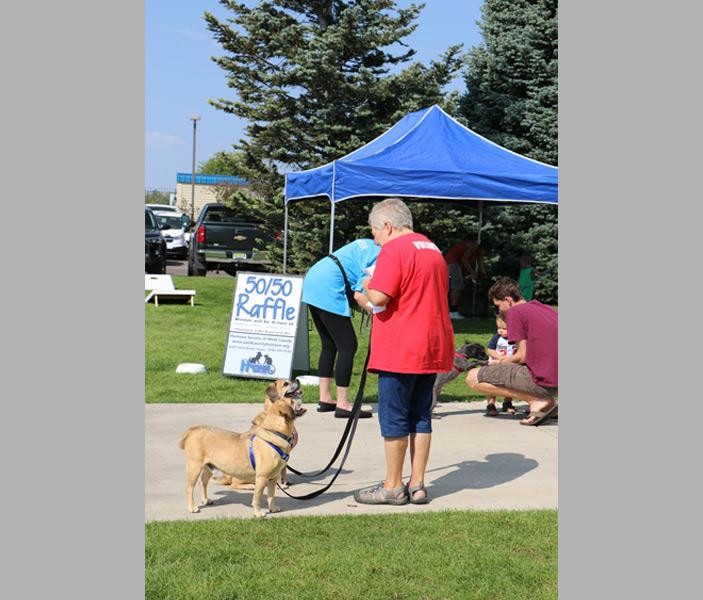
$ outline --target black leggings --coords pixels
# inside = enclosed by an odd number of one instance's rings
[[[318,376],[331,378],[334,372],[335,382],[338,387],[349,387],[350,383],[354,357],[357,347],[357,339],[352,323],[351,318],[331,313],[313,306],[309,306],[312,318],[321,339],[321,350],[318,365]],[[337,353],[339,353],[335,370],[334,366]]]

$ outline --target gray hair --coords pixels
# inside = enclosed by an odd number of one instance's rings
[[[412,215],[408,207],[403,201],[398,198],[388,198],[374,205],[369,215],[368,221],[370,225],[378,229],[382,228],[385,222],[390,222],[394,228],[401,228],[405,227],[411,229],[413,228],[413,222]]]

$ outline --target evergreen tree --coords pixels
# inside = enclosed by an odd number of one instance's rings
[[[210,100],[214,107],[247,120],[247,139],[234,146],[242,159],[240,174],[251,181],[260,201],[235,194],[228,200],[234,205],[245,204],[280,229],[283,225],[283,172],[316,167],[341,157],[378,136],[405,114],[437,103],[452,113],[458,96],[441,92],[461,67],[460,46],[453,46],[428,66],[410,61],[415,53],[402,40],[416,28],[414,22],[423,6],[398,9],[393,0],[263,0],[252,8],[227,0],[219,0],[233,14],[224,22],[205,12],[207,26],[226,54],[213,59],[224,71],[237,98]],[[328,251],[330,205],[327,198],[290,205],[289,270],[302,272]],[[366,223],[370,203],[350,201],[336,205],[335,248],[360,235],[370,236]]]
[[[557,0],[485,0],[479,25],[483,35],[483,43],[469,51],[466,76],[467,92],[461,99],[459,105],[460,118],[473,130],[500,145],[531,158],[554,165],[558,163],[557,129],[558,51]],[[483,233],[490,234],[497,273],[517,277],[519,255],[525,253],[531,254],[541,274],[536,287],[536,298],[548,302],[557,302],[557,207],[549,205],[517,205],[513,206],[490,207],[485,211],[489,226]]]

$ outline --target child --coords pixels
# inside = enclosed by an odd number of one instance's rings
[[[537,276],[539,274],[532,268],[532,258],[528,255],[522,255],[520,258],[520,271],[518,279],[518,284],[522,297],[528,302],[533,299],[534,291],[534,282],[532,278],[533,275]]]
[[[507,335],[507,325],[504,319],[498,314],[496,321],[497,332],[489,342],[486,351],[489,357],[489,364],[495,363],[503,356],[511,356],[515,350],[515,345],[510,343],[505,336]],[[486,416],[494,417],[499,415],[495,405],[496,398],[492,395],[485,398],[487,402]],[[505,397],[503,402],[501,412],[506,412],[510,414],[515,414],[515,409],[512,403],[512,398]]]

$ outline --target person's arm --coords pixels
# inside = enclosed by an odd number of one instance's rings
[[[363,292],[355,291],[354,294],[354,299],[361,309],[365,310],[365,311],[369,312],[372,310],[367,306],[368,300],[367,296]]]
[[[514,353],[510,356],[503,356],[500,358],[500,362],[513,363],[520,364],[524,364],[526,355],[527,341],[525,340],[518,340],[516,343],[516,348]]]
[[[485,276],[486,274],[483,254],[482,253],[479,257],[479,271],[481,275]]]
[[[461,259],[461,263],[464,267],[468,273],[472,280],[476,281],[478,277],[478,273],[475,267],[475,261],[470,260],[471,255],[473,254],[477,247],[476,242],[473,242],[468,245],[466,250]],[[479,261],[479,271],[485,273],[483,266],[482,259],[480,256]]]
[[[366,277],[363,281],[363,284],[362,284],[366,294],[366,298],[375,306],[378,307],[385,306],[390,301],[391,297],[384,293],[373,289],[369,289],[368,285],[369,285],[370,278]]]
[[[370,302],[375,306],[379,307],[387,305],[391,301],[391,297],[384,293],[380,291],[372,289],[367,289],[367,297]]]

